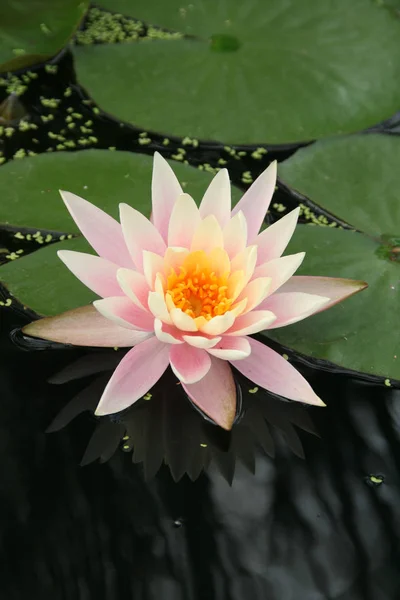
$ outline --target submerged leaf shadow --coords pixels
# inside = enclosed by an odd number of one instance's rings
[[[104,462],[110,459],[118,448],[132,456],[132,462],[142,464],[145,479],[149,480],[155,476],[163,463],[167,465],[174,480],[179,481],[186,473],[193,482],[212,462],[228,482],[232,483],[237,463],[242,463],[250,472],[254,473],[257,452],[261,451],[274,458],[277,440],[280,436],[292,452],[299,457],[304,458],[303,446],[295,427],[317,435],[308,411],[302,404],[284,401],[253,384],[239,373],[234,371],[238,394],[238,408],[234,426],[230,432],[221,429],[195,407],[170,369],[164,375],[148,393],[131,407],[119,413],[102,417],[94,417],[95,428],[80,464],[86,465],[97,460]],[[63,368],[50,378],[48,382],[59,385],[85,377],[85,383],[80,391],[57,415],[46,431],[54,432],[66,427],[75,417],[86,411],[93,413],[111,373],[127,351],[91,351]]]

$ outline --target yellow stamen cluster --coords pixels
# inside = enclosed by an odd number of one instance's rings
[[[207,255],[202,250],[189,254],[178,269],[171,268],[167,280],[166,293],[170,298],[175,306],[193,318],[202,317],[209,321],[212,317],[225,314],[231,307],[233,300],[227,296],[229,272],[221,273],[216,273]]]

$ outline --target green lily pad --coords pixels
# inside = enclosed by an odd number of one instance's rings
[[[94,253],[84,238],[80,237],[60,243],[49,245],[22,258],[8,263],[0,268],[0,274],[1,280],[9,290],[21,303],[35,311],[39,314],[48,316],[59,314],[64,311],[86,305],[98,298],[95,294],[88,289],[71,273],[57,256],[57,250],[65,249],[83,252]]]
[[[6,163],[0,170],[0,195],[2,199],[0,211],[0,222],[17,226],[80,234],[58,193],[61,188],[82,196],[118,219],[118,203],[126,202],[149,216],[151,205],[151,193],[152,157],[123,152],[96,150],[86,150],[73,153],[63,152],[40,155]],[[78,237],[62,243],[52,244],[0,267],[0,278],[12,294],[24,304],[40,314],[53,315],[91,302],[96,296],[74,277],[57,257],[57,250],[65,248],[79,251],[92,252],[84,239]],[[183,188],[199,202],[213,175],[176,162],[170,162]],[[241,193],[237,188],[232,188],[233,205],[240,199]]]
[[[279,168],[284,182],[356,227],[360,232],[305,225],[298,226],[287,252],[306,251],[306,258],[298,274],[351,278],[368,282],[369,288],[333,308],[293,325],[265,333],[276,340],[296,350],[317,358],[326,359],[346,368],[400,380],[399,316],[400,312],[400,212],[398,196],[400,177],[398,167],[400,156],[400,142],[398,138],[370,134],[317,143],[297,153]]]
[[[173,29],[194,36],[189,39],[75,47],[76,66],[79,81],[105,111],[145,129],[183,137],[221,140],[231,143],[293,142],[361,130],[391,116],[398,108],[397,82],[400,75],[400,21],[392,12],[370,0],[339,0],[333,4],[330,0],[284,0],[248,0],[245,4],[236,0],[207,0],[182,6],[182,2],[151,2],[140,0],[130,6],[121,0],[111,4],[111,0],[102,4],[116,10],[127,10],[137,18],[152,24]]]
[[[388,377],[400,380],[400,347],[398,331],[400,308],[400,264],[379,257],[376,252],[377,246],[376,242],[370,238],[357,232],[301,224],[297,228],[292,241],[289,245],[288,252],[306,251],[306,257],[302,266],[296,274],[341,277],[367,281],[369,286],[366,290],[327,310],[295,324],[264,333],[269,337],[295,350],[316,358],[329,360],[345,368],[370,374]]]
[[[6,72],[30,66],[44,61],[53,56],[64,47],[76,30],[82,19],[89,5],[89,0],[7,0],[1,6],[0,31],[0,72]]]
[[[58,190],[70,191],[92,202],[114,217],[119,218],[118,205],[122,202],[128,203],[146,215],[150,217],[151,205],[151,182],[153,157],[126,152],[100,150],[86,150],[78,152],[62,152],[43,154],[10,162],[2,166],[0,172],[0,223],[17,226],[75,233],[79,232],[60,197]],[[213,175],[171,160],[170,163],[183,188],[199,202]],[[233,203],[237,203],[242,193],[235,187],[232,191]]]
[[[400,137],[378,134],[367,134],[318,142],[300,150],[279,166],[279,175],[285,183],[361,231],[371,235],[400,235],[400,203],[399,199],[400,179]]]

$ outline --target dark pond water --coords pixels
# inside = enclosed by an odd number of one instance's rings
[[[152,392],[152,397],[117,418],[94,419],[91,411],[120,355],[116,353],[33,346],[13,333],[30,318],[17,308],[0,312],[0,413],[1,597],[7,600],[33,599],[72,600],[132,598],[148,600],[334,600],[397,600],[400,596],[400,404],[400,390],[329,370],[329,365],[314,365],[291,355],[291,359],[329,406],[325,409],[305,408],[273,398],[238,378],[243,403],[231,435],[218,430],[194,410],[168,373]],[[48,133],[64,129],[67,107],[74,106],[84,113],[89,107],[85,93],[76,85],[71,56],[67,53],[59,60],[57,74],[38,68],[38,77],[22,99],[32,121],[40,123],[34,142],[32,132],[20,132],[1,140],[4,156],[10,160],[19,149],[45,151],[49,143]],[[268,156],[256,161],[247,147],[234,147],[245,155],[233,159],[222,145],[209,142],[187,152],[190,165],[215,164],[224,156],[233,181],[244,188],[243,171],[256,176],[272,158],[285,159],[295,147],[268,147]],[[172,155],[181,141],[172,139],[167,151],[160,135],[151,134],[152,143],[144,149],[138,141],[141,131],[102,114],[92,117],[98,147]],[[10,227],[0,231],[0,245],[11,251],[21,247]],[[275,198],[287,210],[299,200],[282,185]],[[54,110],[44,106],[41,97],[62,97],[67,87],[72,94]],[[393,119],[379,129],[395,131],[399,120]],[[280,210],[271,209],[270,220],[280,216]],[[26,243],[25,252],[34,251],[35,245]],[[54,114],[50,121],[40,117]]]

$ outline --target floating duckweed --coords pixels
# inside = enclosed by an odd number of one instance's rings
[[[72,94],[72,89],[69,87],[68,86],[64,92],[64,97],[70,97]]]
[[[97,115],[101,113],[100,112],[99,108],[95,107],[92,110],[93,113]]]
[[[115,151],[116,149],[116,147],[115,146],[111,146],[107,148],[111,151]]]
[[[263,158],[261,157],[267,153],[267,150],[264,148],[261,147],[252,152],[251,157],[254,159],[259,160]]]
[[[227,161],[225,159],[221,158],[219,159],[218,160],[218,164],[223,166],[224,165],[228,164],[227,163]]]
[[[250,171],[246,171],[242,173],[241,181],[244,183],[249,184],[253,182],[253,178]]]
[[[170,141],[168,138],[164,138],[163,142],[161,143],[165,146],[167,145],[171,142]]]
[[[4,302],[0,301],[0,306],[8,307],[12,304],[12,300],[9,298]]]
[[[58,70],[58,65],[45,64],[45,71],[48,73],[52,74],[56,74]]]
[[[94,7],[89,10],[87,16],[85,30],[77,32],[76,37],[77,44],[87,45],[95,43],[116,43],[136,40],[145,33],[145,28],[142,22],[123,15],[102,10]]]
[[[6,160],[4,157],[0,157],[0,165],[4,163]]]
[[[232,148],[229,146],[224,146],[223,148],[225,152],[227,152],[230,156],[235,157],[236,155],[236,150]]]
[[[124,444],[123,446],[123,450],[130,450],[130,446],[128,444]]]
[[[14,237],[18,239],[22,239],[21,240],[25,239],[25,236],[20,232],[18,232],[14,234]]]
[[[308,206],[303,203],[299,203],[300,211],[300,217],[304,218],[305,220],[310,221],[310,224],[333,227],[339,227],[335,221],[329,222],[325,215],[316,215]]]
[[[54,116],[53,114],[49,114],[47,115],[41,115],[41,117],[40,117],[44,124],[52,120],[54,120]]]
[[[247,152],[245,151],[239,151],[238,154],[238,156],[243,157],[247,155]]]
[[[147,401],[149,401],[152,397],[152,395],[149,391],[144,397],[143,395],[143,399]]]
[[[32,123],[28,122],[30,121],[21,120],[18,125],[18,129],[23,132],[30,130],[34,130],[38,129],[38,126],[36,124]]]
[[[11,253],[6,255],[6,258],[11,261],[19,258],[19,255],[15,252],[11,252]]]
[[[69,129],[74,129],[76,126],[77,125],[73,122],[69,122],[71,123],[67,123],[69,124],[67,125]]]
[[[391,387],[391,383],[390,379],[386,378],[384,381],[385,386],[390,387]]]
[[[6,137],[10,137],[14,134],[15,128],[11,127],[5,127],[4,130]]]
[[[56,98],[47,98],[41,97],[40,100],[41,104],[47,108],[51,108],[55,109],[58,108],[59,104],[60,104],[61,100]]]
[[[200,447],[205,448],[207,448],[207,444],[201,443],[200,442]]]
[[[160,29],[153,26],[149,26],[147,30],[147,38],[151,39],[166,40],[172,40],[181,39],[184,37],[182,33],[178,32],[171,32]]]
[[[139,144],[142,145],[146,145],[151,143],[151,139],[149,138],[139,138],[138,141]]]
[[[285,211],[286,209],[286,208],[283,204],[279,203],[275,203],[272,205],[275,210],[280,213]]]
[[[122,437],[122,441],[126,441],[131,438],[130,437],[129,435],[128,435],[126,435]]]
[[[45,23],[41,23],[40,26],[41,31],[46,35],[50,35],[51,34],[51,30]],[[47,65],[50,66],[52,65]],[[49,72],[51,72],[50,70]]]
[[[50,243],[48,242],[52,241],[53,237],[51,234],[47,234],[44,240],[45,242],[46,243]]]
[[[284,353],[283,355],[282,353],[282,356],[285,360],[289,360],[289,356],[288,355]]]
[[[249,392],[249,393],[253,394],[258,393],[256,392],[260,389],[256,386],[255,387],[248,390]]]
[[[19,149],[13,156],[14,159],[18,159],[23,158],[26,156],[26,151],[23,149]]]
[[[182,145],[191,145],[194,147],[198,147],[199,143],[200,142],[196,139],[188,137],[186,137],[182,139]]]
[[[385,480],[384,475],[378,474],[368,474],[364,479],[364,480],[368,485],[373,486],[380,486],[384,481]]]

